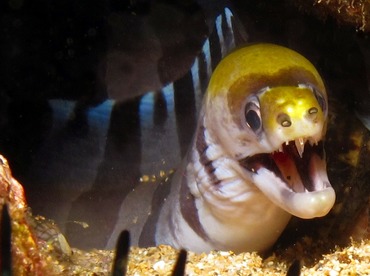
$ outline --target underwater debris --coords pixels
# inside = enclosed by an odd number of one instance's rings
[[[40,274],[53,275],[54,272],[51,266],[47,266],[50,259],[45,250],[41,250],[41,244],[39,244],[27,221],[27,216],[30,214],[26,203],[23,187],[13,178],[7,161],[4,157],[0,155],[0,208],[4,210],[8,209],[10,219],[11,237],[11,254],[8,255],[7,249],[3,247],[2,262],[4,261],[4,265],[2,273],[5,273],[9,266],[7,259],[11,259],[11,271],[12,275],[38,275]],[[5,210],[2,213],[2,227],[7,227],[6,219]],[[2,235],[2,246],[7,244],[7,237]],[[6,229],[2,228],[2,233],[7,233]]]
[[[116,245],[115,257],[113,262],[112,273],[113,276],[125,276],[127,273],[128,262],[129,258],[130,244],[130,236],[129,231],[125,230],[121,232]],[[180,276],[185,275],[185,270],[187,254],[187,250],[180,250],[177,260],[172,272],[172,276]]]
[[[187,251],[182,249],[183,250],[180,250],[177,261],[173,270],[172,276],[180,276],[185,275],[185,271],[187,255]]]
[[[115,256],[113,264],[112,273],[113,276],[125,276],[127,271],[128,257],[130,246],[130,236],[128,231],[124,230],[125,231],[122,231],[118,239],[116,247]]]
[[[337,0],[313,0],[311,1],[299,0],[297,1],[291,1],[294,5],[307,12],[315,14],[318,18],[326,18],[330,16],[334,18],[339,22],[343,24],[347,24],[353,26],[357,29],[366,32],[370,32],[370,2],[367,0],[353,0],[349,1]]]
[[[300,275],[301,265],[299,260],[295,260],[291,265],[288,270],[286,275],[289,276],[298,276]]]

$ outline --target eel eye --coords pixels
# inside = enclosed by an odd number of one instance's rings
[[[248,126],[249,127],[256,133],[260,131],[262,127],[262,123],[261,119],[259,103],[256,101],[251,101],[246,105],[245,112],[245,119]]]

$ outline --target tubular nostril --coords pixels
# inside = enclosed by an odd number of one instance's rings
[[[316,107],[312,107],[308,110],[308,114],[312,115],[313,114],[317,114],[318,113],[318,109]]]
[[[284,127],[290,127],[292,123],[291,122],[290,120],[285,120],[281,122],[281,125]]]
[[[287,114],[283,113],[282,113],[278,115],[277,120],[277,121],[281,126],[286,127],[290,127],[292,124],[291,119]]]
[[[315,120],[317,117],[318,112],[318,108],[314,107],[310,107],[312,108],[308,109],[307,114],[307,118],[311,120]]]

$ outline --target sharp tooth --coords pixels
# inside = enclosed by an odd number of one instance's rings
[[[313,143],[316,147],[318,145],[318,141],[314,138],[313,139]]]
[[[281,145],[278,150],[279,152],[283,152],[283,147]]]
[[[315,145],[314,144],[314,140],[311,138],[308,139],[308,140],[311,146]]]
[[[297,138],[299,139],[295,139],[295,145],[300,156],[302,159],[302,157],[304,150],[305,139],[303,138]]]

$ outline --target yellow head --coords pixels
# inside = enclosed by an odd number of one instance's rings
[[[327,97],[322,79],[312,64],[301,55],[284,47],[268,44],[257,44],[236,50],[224,58],[217,67],[211,78],[200,116],[200,120],[187,167],[187,179],[192,194],[199,200],[197,206],[206,206],[202,220],[224,225],[230,233],[229,243],[224,248],[243,250],[248,247],[259,250],[268,243],[274,241],[285,226],[291,215],[306,218],[320,217],[326,215],[335,203],[335,192],[328,179],[322,139],[325,133],[327,114]],[[210,231],[216,239],[224,241],[224,235],[218,235],[218,231]],[[253,238],[246,241],[246,232]]]
[[[325,134],[327,117],[327,96],[322,79],[312,64],[298,53],[284,47],[268,44],[258,44],[236,50],[222,60],[211,77],[199,122],[207,131],[204,139],[211,145],[206,151],[206,160],[218,160],[213,162],[215,169],[214,174],[221,184],[216,187],[223,190],[222,195],[227,196],[228,183],[233,183],[231,191],[239,191],[238,198],[242,198],[240,194],[249,196],[252,192],[260,196],[259,203],[265,197],[276,206],[293,215],[303,218],[310,218],[324,216],[329,212],[335,201],[335,193],[328,180],[322,140]],[[258,205],[245,203],[245,211]],[[281,221],[283,215],[277,217],[275,222]],[[219,209],[220,204],[213,204]],[[242,193],[246,188],[248,192]]]
[[[305,58],[296,52],[281,46],[269,44],[257,44],[235,50],[220,62],[213,74],[209,84],[205,101],[205,123],[211,132],[217,133],[218,139],[228,150],[233,157],[240,158],[263,152],[272,152],[279,149],[283,143],[297,140],[304,141],[309,140],[314,143],[321,140],[325,133],[327,112],[327,97],[323,81],[314,66]]]

